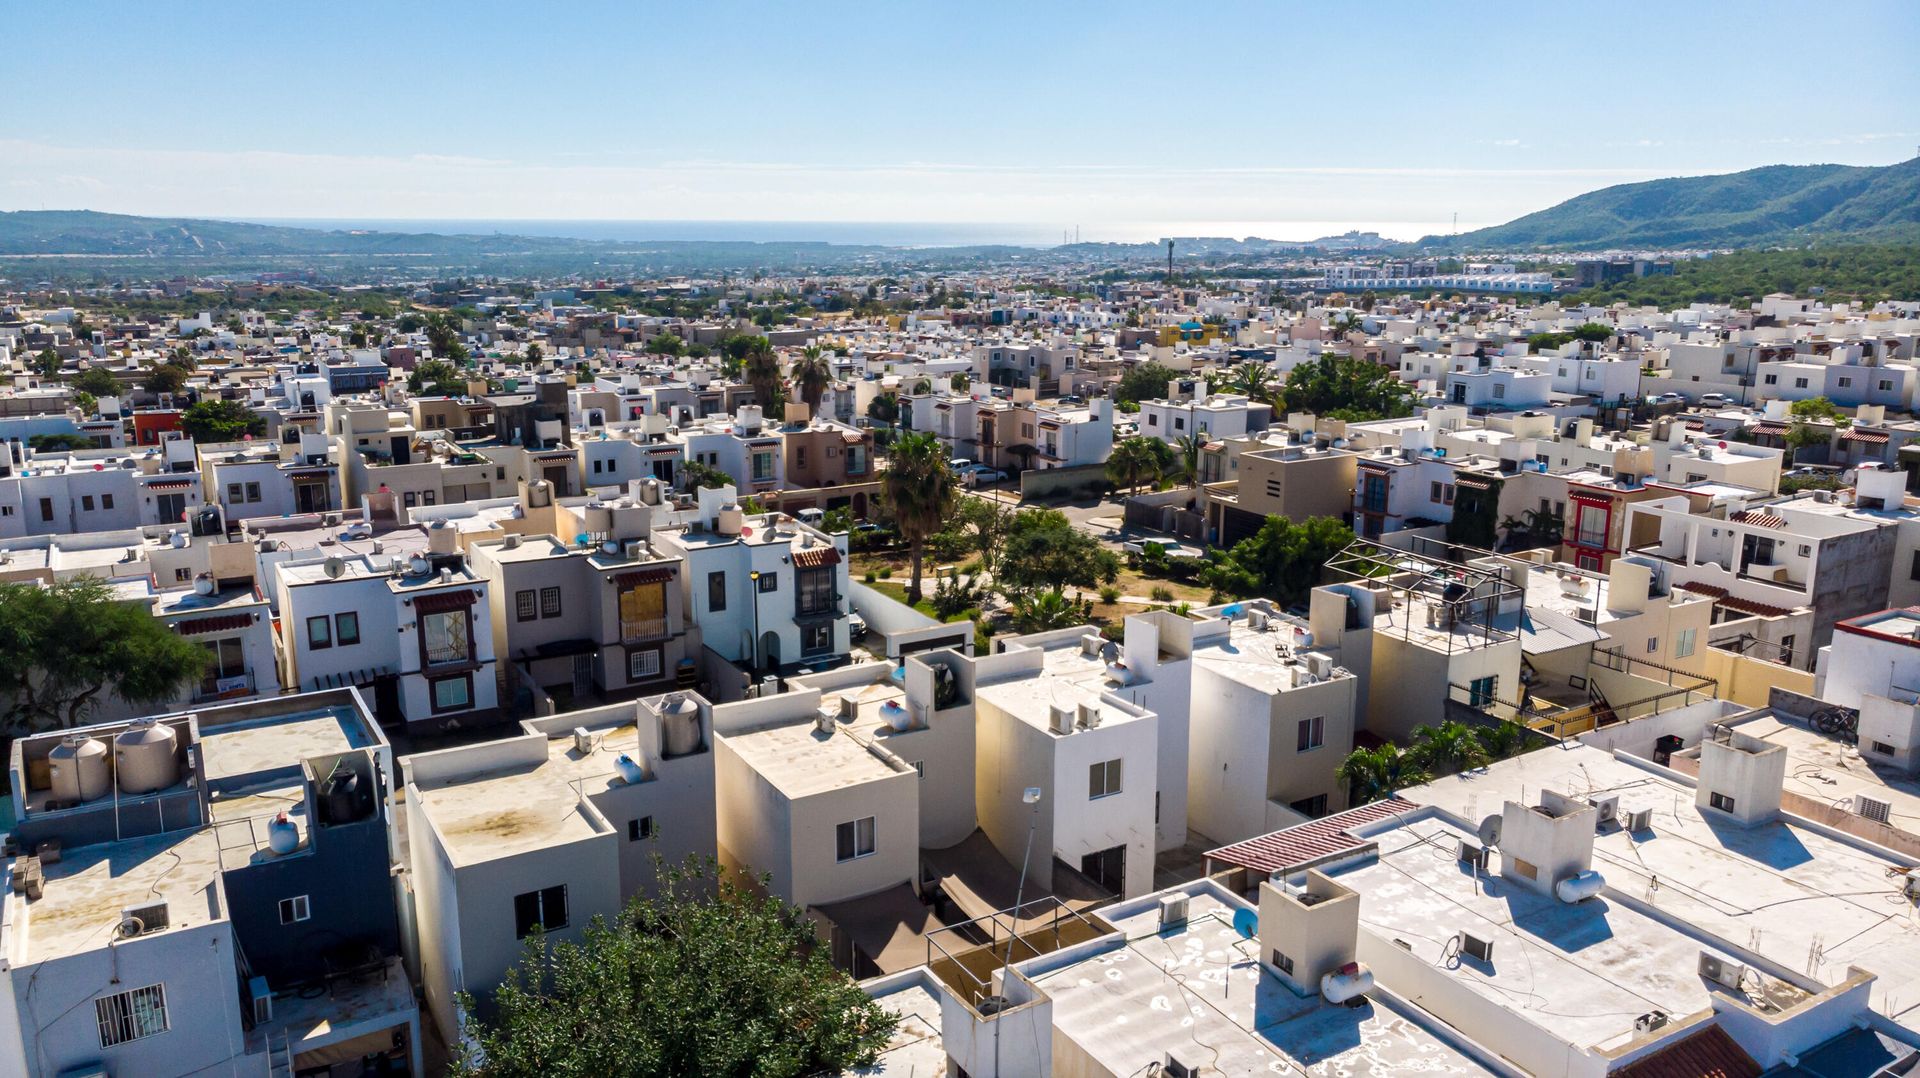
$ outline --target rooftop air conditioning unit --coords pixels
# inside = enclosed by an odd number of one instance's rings
[[[169,926],[168,905],[165,901],[146,905],[123,909],[118,934],[123,938],[130,938],[165,929]]]
[[[1599,829],[1616,820],[1618,816],[1619,802],[1619,795],[1609,794],[1588,798],[1587,801],[1596,811],[1595,827]]]
[[[1888,801],[1862,794],[1854,798],[1854,812],[1865,818],[1884,824],[1890,823],[1891,805]]]
[[[1076,706],[1076,714],[1077,724],[1082,728],[1091,729],[1099,726],[1101,721],[1100,711],[1096,705],[1081,703]]]
[[[1322,653],[1312,652],[1305,656],[1307,671],[1316,679],[1326,679],[1332,675],[1333,665],[1331,657]]]
[[[1748,971],[1744,965],[1720,957],[1704,950],[1700,956],[1698,966],[1699,975],[1729,990],[1738,991]]]
[[[1488,852],[1485,848],[1474,843],[1463,840],[1459,844],[1457,854],[1457,861],[1462,864],[1471,864],[1476,870],[1484,871],[1488,864]]]
[[[1651,828],[1652,809],[1638,809],[1627,813],[1624,817],[1624,829],[1631,833],[1639,833]]]
[[[572,731],[572,735],[575,751],[584,756],[590,754],[593,749],[593,737],[587,728],[583,726],[575,726]]]
[[[1193,1068],[1182,1062],[1169,1052],[1160,1066],[1160,1072],[1161,1078],[1192,1078],[1195,1073]]]
[[[1050,730],[1054,733],[1060,735],[1065,735],[1072,732],[1075,718],[1075,710],[1059,705],[1049,705]]]
[[[272,1021],[272,993],[266,978],[262,976],[256,976],[249,979],[248,986],[254,1025],[257,1027]]]
[[[1669,1017],[1665,1011],[1655,1010],[1639,1016],[1635,1022],[1635,1029],[1637,1033],[1648,1033],[1665,1027],[1668,1023]]]
[[[1188,896],[1184,894],[1163,896],[1159,903],[1159,929],[1163,931],[1184,926],[1188,919]]]
[[[1461,953],[1465,956],[1484,963],[1490,962],[1493,950],[1493,941],[1480,938],[1468,933],[1462,933],[1460,937],[1461,941]]]

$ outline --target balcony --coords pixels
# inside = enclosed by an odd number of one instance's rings
[[[197,704],[214,701],[236,699],[252,695],[255,691],[254,674],[249,670],[234,675],[218,677],[208,675],[196,689],[192,702]]]
[[[669,634],[668,619],[663,616],[653,618],[621,619],[619,628],[622,642],[654,641],[666,638]]]

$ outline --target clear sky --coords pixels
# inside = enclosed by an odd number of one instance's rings
[[[9,5],[0,108],[0,209],[85,208],[144,214],[253,217],[1031,222],[1103,239],[1175,224],[1213,223],[1213,235],[1363,226],[1406,237],[1445,226],[1495,223],[1609,183],[1784,163],[1886,164],[1914,156],[1920,141],[1920,2],[1857,2],[1266,3],[723,3],[434,4],[410,2],[94,3],[56,0]]]

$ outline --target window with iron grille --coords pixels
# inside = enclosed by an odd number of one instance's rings
[[[100,1047],[106,1048],[168,1031],[169,1027],[163,985],[156,984],[95,999]]]

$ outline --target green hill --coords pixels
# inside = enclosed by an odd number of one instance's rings
[[[1614,186],[1586,194],[1507,223],[1451,237],[1426,236],[1416,246],[1434,250],[1482,250],[1739,247],[1846,240],[1878,242],[1920,240],[1920,158],[1884,167],[1832,165],[1768,166],[1731,174],[1666,179]]]

